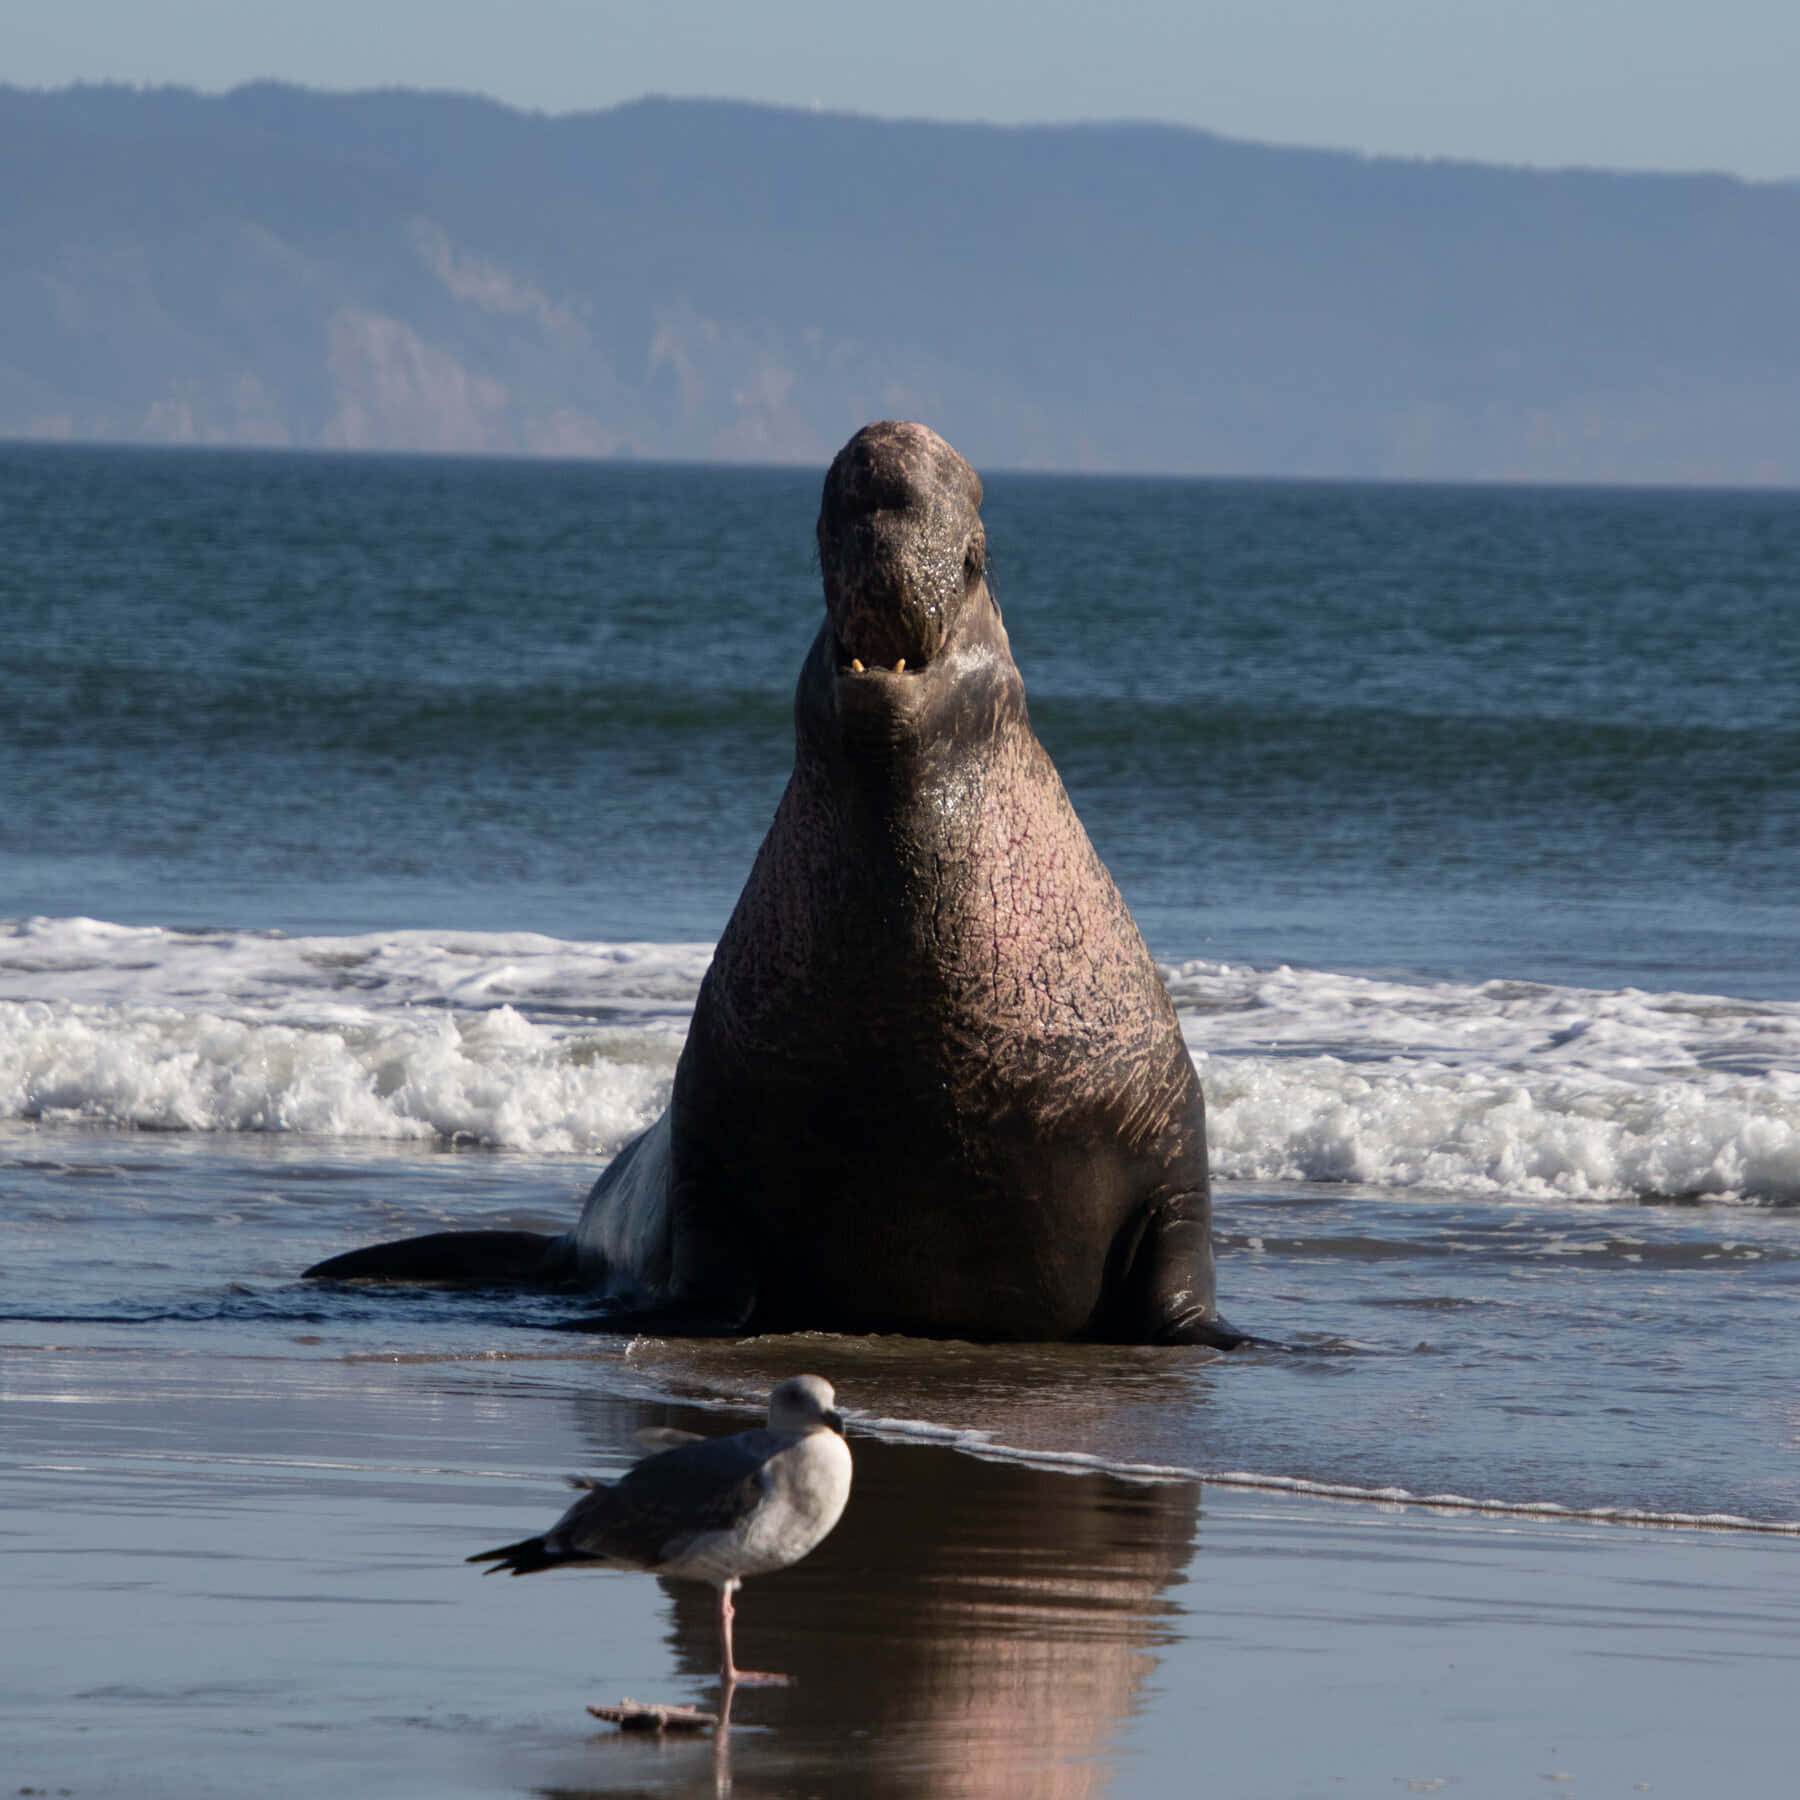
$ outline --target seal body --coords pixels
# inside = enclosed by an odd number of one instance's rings
[[[1029,725],[1024,689],[986,578],[980,478],[948,444],[922,425],[886,421],[857,432],[827,473],[817,532],[827,611],[797,683],[795,769],[701,989],[666,1115],[602,1174],[572,1235],[535,1248],[508,1233],[504,1275],[569,1274],[610,1297],[619,1323],[649,1315],[702,1329],[885,1331],[977,1338],[1241,1342],[1216,1316],[1203,1096],[1169,999],[1142,938]],[[413,1241],[415,1275],[436,1255],[470,1279],[486,1233]],[[321,1264],[312,1275],[382,1275],[380,1249]]]

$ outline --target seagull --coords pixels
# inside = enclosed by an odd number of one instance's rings
[[[722,1685],[728,1692],[738,1684],[785,1684],[788,1676],[740,1669],[733,1655],[734,1591],[743,1579],[791,1566],[812,1551],[837,1524],[848,1498],[853,1468],[832,1386],[818,1375],[802,1375],[783,1381],[771,1392],[767,1427],[718,1438],[695,1438],[645,1458],[612,1485],[593,1484],[546,1533],[466,1558],[518,1576],[563,1566],[585,1566],[645,1572],[710,1583],[718,1590]]]

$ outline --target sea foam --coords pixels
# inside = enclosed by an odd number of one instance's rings
[[[1165,972],[1207,1090],[1213,1168],[1226,1179],[1336,1181],[1519,1198],[1597,1199],[1702,1195],[1787,1200],[1800,1199],[1800,1006],[1631,990],[1607,992],[1514,982],[1414,983],[1321,972],[1189,963]]]
[[[1548,1522],[1614,1524],[1800,1537],[1800,1518],[1763,1519],[1725,1511],[1691,1512],[1616,1506],[1580,1506],[1545,1500],[1520,1500],[1446,1493],[1422,1493],[1403,1487],[1326,1482],[1274,1473],[1135,1461],[1088,1452],[1019,1447],[1002,1443],[989,1431],[907,1418],[882,1417],[845,1409],[845,1414],[860,1430],[903,1442],[921,1441],[950,1447],[974,1457],[1077,1475],[1100,1474],[1147,1484],[1196,1482],[1204,1486],[1452,1513],[1465,1513]]]
[[[554,1154],[606,1157],[661,1110],[710,953],[705,945],[577,943],[534,935],[411,931],[336,938],[125,927],[81,918],[0,923],[0,1117],[180,1130],[459,1140]],[[1512,983],[1424,983],[1315,971],[1188,963],[1164,971],[1206,1088],[1213,1169],[1226,1181],[1345,1182],[1518,1200],[1689,1196],[1800,1201],[1800,1005]]]

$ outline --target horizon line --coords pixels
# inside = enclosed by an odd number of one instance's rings
[[[1311,144],[1229,134],[1206,125],[1157,117],[1112,115],[1016,121],[878,112],[828,104],[756,99],[726,94],[679,94],[652,90],[606,104],[561,110],[525,105],[474,89],[383,83],[337,89],[271,75],[245,78],[224,86],[118,78],[78,79],[52,86],[0,81],[0,91],[49,98],[86,91],[119,91],[139,95],[180,95],[218,101],[258,89],[273,89],[335,101],[391,96],[481,104],[519,117],[556,122],[593,118],[650,104],[707,106],[890,126],[1019,134],[1039,132],[1128,131],[1166,132],[1232,146],[1298,156],[1342,157],[1369,164],[1430,165],[1532,175],[1585,175],[1622,179],[1726,181],[1748,187],[1800,188],[1800,176],[1748,175],[1720,167],[1622,166],[1602,163],[1488,159],[1443,151],[1372,151],[1349,145]]]

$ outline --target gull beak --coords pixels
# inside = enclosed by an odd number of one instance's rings
[[[841,1416],[836,1410],[828,1410],[823,1415],[823,1421],[826,1426],[840,1436],[844,1435],[844,1424]]]

